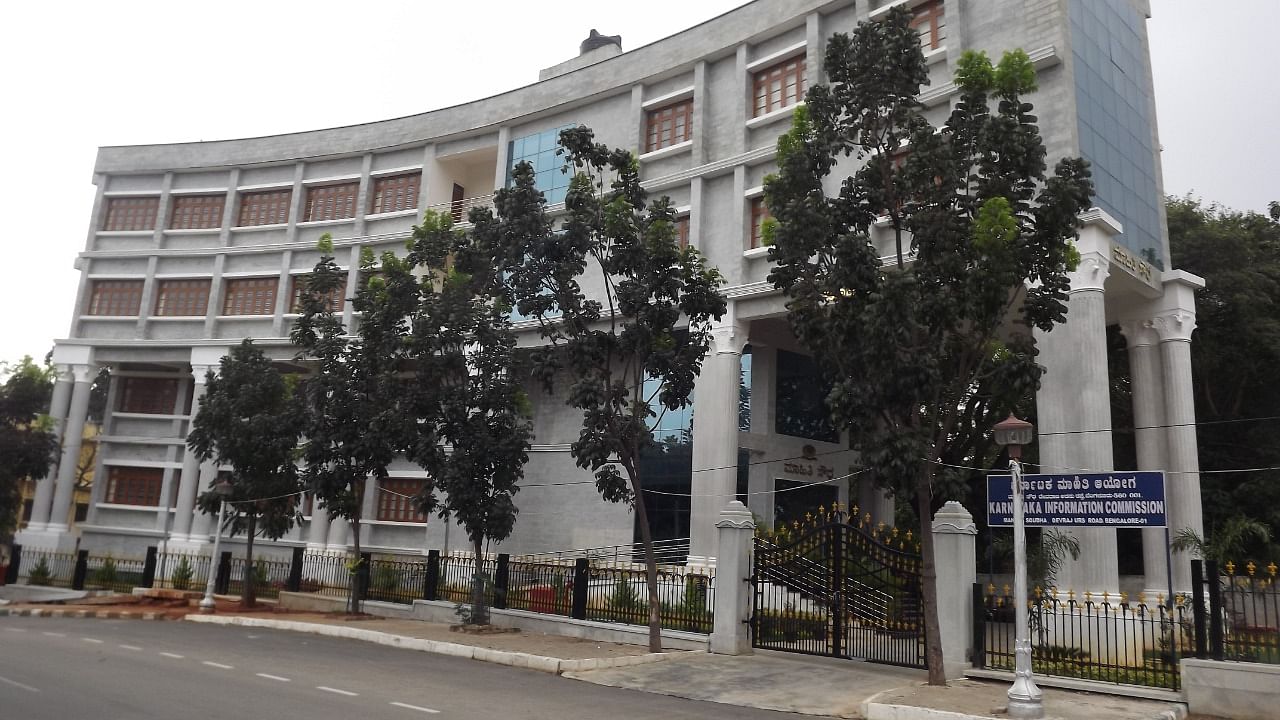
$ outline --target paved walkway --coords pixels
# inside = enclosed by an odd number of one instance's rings
[[[736,657],[696,652],[673,652],[650,656],[644,647],[525,632],[478,635],[454,632],[445,624],[385,618],[349,619],[341,615],[307,612],[282,612],[268,606],[259,611],[245,612],[220,598],[217,615],[187,614],[190,621],[245,625],[337,636],[411,649],[539,670],[590,683],[704,701],[817,716],[879,720],[962,720],[1005,717],[1007,683],[971,680],[956,681],[945,687],[927,687],[924,671],[858,662],[768,652]],[[1185,716],[1185,705],[1074,691],[1045,689],[1046,718],[1066,720],[1177,720]],[[103,607],[45,606],[39,614],[85,617]],[[169,605],[155,616],[181,617],[186,611]],[[31,612],[27,608],[11,607],[0,610],[0,615]]]

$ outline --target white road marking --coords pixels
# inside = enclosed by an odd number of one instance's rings
[[[85,637],[81,637],[82,641],[95,644],[103,644],[104,641],[99,639]]]
[[[141,651],[142,649],[141,647],[129,645],[122,645],[124,644],[118,646],[123,649],[135,651]]]
[[[348,696],[357,696],[357,693],[325,686],[316,686],[316,689],[337,694]]]
[[[58,637],[66,637],[66,634],[57,632],[43,631],[42,634],[47,636]]]
[[[249,639],[257,639],[261,636],[258,635],[250,634],[246,636]]]
[[[5,628],[7,631],[12,632],[27,632],[27,630],[23,628]]]
[[[218,668],[223,669],[233,669],[233,666],[210,661],[202,661],[202,664],[209,666]]]
[[[185,657],[182,655],[173,653],[165,652],[160,652],[159,654],[165,657],[176,659],[182,659]]]
[[[390,704],[394,706],[432,714],[437,714],[441,712],[439,710],[392,701]]]
[[[263,673],[256,673],[257,676],[264,678],[282,682],[292,682],[289,678]]]
[[[37,688],[0,676],[0,681],[19,688],[32,692],[39,692],[41,691]]]

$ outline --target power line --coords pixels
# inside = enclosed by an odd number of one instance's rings
[[[1258,422],[1280,420],[1280,416],[1265,416],[1260,417],[1205,421],[1185,423],[1178,423],[1120,428],[1100,429],[1074,430],[1043,432],[1038,432],[1037,436],[1085,434],[1112,432],[1116,430],[1131,430],[1135,431],[1144,430],[1217,425],[1247,422]]]
[[[1158,470],[1149,470],[1163,472],[1168,475],[1196,475],[1234,473],[1250,473],[1280,470],[1280,466],[1268,466],[1266,467],[1188,471]],[[1141,470],[1125,470],[1078,468],[1062,468],[1055,466],[1048,466],[1038,463],[1023,463],[1027,465],[1044,468],[1050,467],[1064,473],[1078,472],[1085,473],[1100,473],[1105,472],[1112,473],[1141,472]],[[933,464],[952,468],[970,470],[981,472],[1006,472],[1009,468],[987,468],[955,464],[921,458]]]

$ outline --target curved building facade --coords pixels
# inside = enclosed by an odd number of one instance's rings
[[[360,251],[399,250],[425,209],[445,211],[464,221],[467,208],[486,203],[517,161],[531,161],[553,212],[561,207],[566,180],[555,154],[557,131],[587,124],[601,141],[636,153],[647,190],[672,197],[683,235],[725,275],[730,306],[696,389],[692,412],[665,417],[658,433],[683,443],[686,453],[653,462],[653,482],[673,493],[656,502],[660,536],[691,538],[694,561],[713,555],[713,516],[738,492],[763,519],[785,518],[820,503],[853,502],[890,522],[892,502],[873,489],[840,481],[857,462],[823,416],[812,365],[787,328],[781,299],[765,280],[770,265],[760,237],[763,178],[774,169],[775,144],[808,87],[823,80],[823,49],[828,37],[903,4],[914,11],[933,81],[921,97],[933,122],[942,123],[956,97],[950,74],[962,51],[1025,49],[1040,70],[1040,91],[1034,98],[1051,159],[1084,153],[1110,174],[1079,238],[1084,260],[1074,286],[1069,323],[1046,339],[1049,372],[1041,399],[1041,431],[1090,430],[1090,434],[1046,434],[1040,442],[1046,463],[1065,468],[1109,469],[1112,465],[1105,357],[1107,324],[1121,323],[1134,350],[1135,377],[1149,377],[1139,396],[1141,425],[1173,424],[1190,409],[1187,343],[1194,324],[1193,277],[1162,269],[1167,250],[1145,28],[1146,2],[1106,0],[1108,15],[1138,20],[1117,30],[1071,0],[872,0],[759,0],[629,53],[595,33],[581,55],[544,71],[534,84],[464,105],[363,125],[225,141],[99,148],[94,177],[97,192],[84,250],[76,261],[82,278],[69,333],[54,349],[60,373],[52,404],[68,457],[76,457],[91,377],[101,365],[110,367],[112,380],[93,501],[80,533],[86,546],[133,554],[164,539],[172,546],[198,548],[210,542],[210,517],[193,512],[194,497],[216,477],[217,467],[199,464],[184,444],[208,369],[245,336],[285,364],[296,355],[288,341],[297,284],[319,259],[315,241],[330,233],[353,294]],[[626,507],[604,503],[567,451],[581,420],[560,398],[534,394],[536,442],[517,501],[522,513],[505,552],[536,552],[631,543],[634,523]],[[407,461],[366,498],[366,547],[376,552],[416,552],[450,545],[450,528],[418,516],[406,501],[424,475]],[[41,484],[23,542],[45,546],[76,542],[62,523],[73,483],[66,467]],[[1139,460],[1145,467],[1195,467],[1194,429],[1139,438]],[[1106,589],[1118,586],[1114,530],[1088,535],[1085,549],[1104,560],[1071,566],[1078,585]],[[345,549],[349,530],[304,505],[308,519],[278,545]],[[1182,524],[1199,527],[1198,481],[1184,489]],[[1123,49],[1126,61],[1104,77],[1098,53],[1101,46]],[[524,342],[537,342],[537,331],[526,321]],[[1125,235],[1130,220],[1142,232]]]

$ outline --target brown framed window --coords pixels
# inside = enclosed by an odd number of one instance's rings
[[[263,191],[245,192],[240,194],[240,206],[237,223],[241,227],[288,223],[292,189]]]
[[[771,217],[763,195],[752,199],[750,204],[751,240],[751,247],[754,248],[762,247],[764,239],[764,224],[767,219]]]
[[[96,280],[91,283],[88,306],[85,314],[103,316],[135,316],[139,314],[144,280]]]
[[[290,300],[290,313],[302,313],[302,296],[306,289],[308,275],[294,275],[291,279]],[[330,312],[340,312],[345,296],[345,286],[334,289],[328,293],[326,305]]]
[[[359,185],[358,181],[334,185],[314,186],[307,189],[306,200],[303,216],[304,221],[315,221],[345,219],[354,217]]]
[[[676,234],[678,245],[681,249],[687,248],[689,244],[690,220],[688,215],[678,217],[675,221]]]
[[[227,280],[222,309],[222,315],[273,315],[275,311],[275,302],[279,281],[277,277],[232,279]]]
[[[373,181],[369,212],[371,214],[385,213],[413,209],[417,207],[421,180],[421,171],[396,175],[377,177]]]
[[[796,56],[754,73],[753,94],[754,98],[753,117],[757,117],[795,104],[803,98],[805,91],[805,76],[806,62],[804,56]]]
[[[421,492],[425,481],[420,479],[400,478],[388,478],[380,481],[378,491],[377,521],[425,523],[428,519],[416,506],[412,498]]]
[[[206,279],[193,280],[163,280],[158,282],[154,315],[159,316],[204,316],[207,310],[211,281]]]
[[[108,483],[105,502],[115,504],[145,506],[159,506],[163,481],[163,470],[159,468],[111,467],[108,472]]]
[[[207,229],[220,227],[225,203],[225,193],[216,195],[174,195],[169,224],[169,229]]]
[[[134,377],[122,377],[117,390],[120,396],[118,411],[127,413],[171,414],[175,412],[179,382],[176,378]]]
[[[154,230],[159,208],[159,196],[150,197],[117,197],[108,199],[102,227],[103,231],[131,231]]]
[[[687,98],[648,112],[646,122],[646,152],[651,152],[687,141],[692,138],[692,119],[693,99]]]
[[[945,38],[945,17],[943,0],[928,0],[913,8],[913,16],[909,26],[919,32],[922,48],[927,51],[940,48]]]

